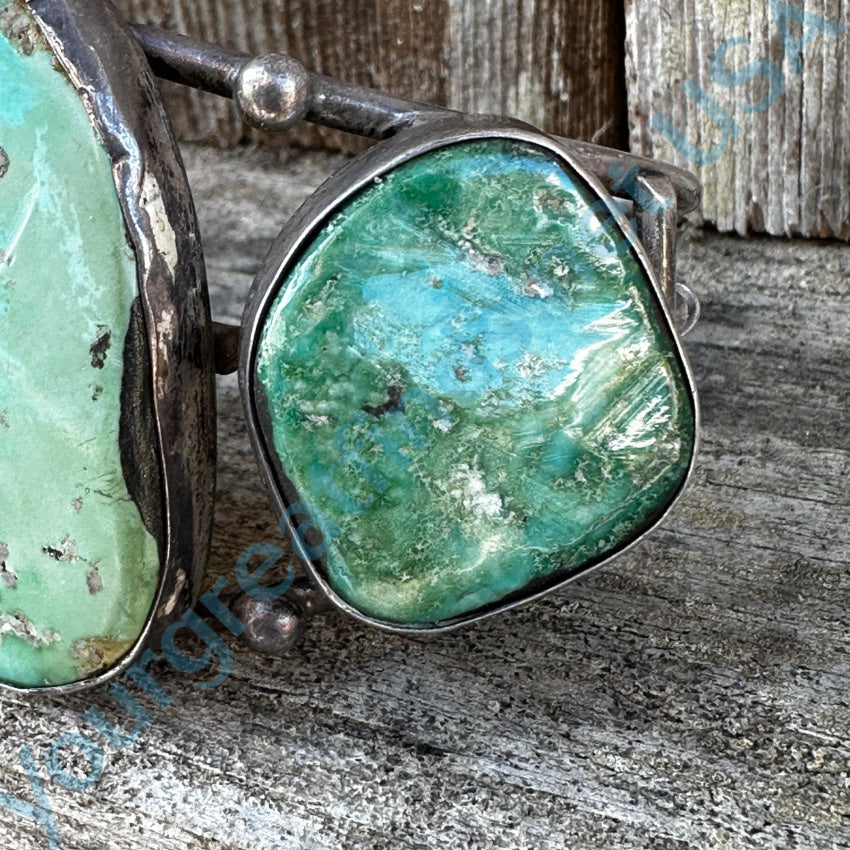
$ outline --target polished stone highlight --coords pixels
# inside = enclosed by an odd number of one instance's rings
[[[333,215],[293,268],[268,310],[256,356],[255,373],[261,427],[275,460],[325,531],[327,581],[344,600],[369,617],[410,626],[451,620],[545,587],[623,548],[656,521],[679,491],[690,465],[695,436],[695,412],[688,378],[653,288],[632,251],[599,226],[597,199],[557,155],[534,145],[506,140],[479,140],[450,145],[419,156],[377,180]]]
[[[145,528],[124,482],[118,442],[123,350],[132,304],[137,295],[135,260],[127,240],[109,160],[70,81],[55,66],[32,21],[17,5],[0,2],[0,287],[0,665],[0,681],[27,687],[73,683],[116,662],[138,639],[147,620],[159,580],[158,545]]]

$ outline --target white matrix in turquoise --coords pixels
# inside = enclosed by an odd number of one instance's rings
[[[259,410],[271,452],[301,498],[310,502],[326,533],[328,580],[337,593],[362,613],[412,626],[463,616],[567,577],[623,547],[658,519],[676,495],[688,471],[694,446],[694,408],[687,375],[656,295],[631,249],[616,253],[610,234],[594,240],[593,195],[555,154],[532,145],[501,140],[456,143],[413,159],[362,191],[330,219],[291,271],[267,314],[256,362]]]
[[[31,20],[17,6],[0,2],[0,90],[0,483],[0,680],[22,686],[59,685],[79,680],[124,654],[141,634],[152,604],[160,573],[157,546],[128,495],[122,471],[118,440],[123,347],[137,288],[134,257],[128,245],[109,160],[70,82],[54,65]]]

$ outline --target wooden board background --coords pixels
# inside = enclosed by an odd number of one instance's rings
[[[703,297],[703,320],[685,342],[703,399],[703,439],[694,482],[659,530],[615,563],[528,607],[433,640],[404,639],[370,629],[338,614],[315,621],[302,648],[281,660],[265,659],[229,640],[236,656],[232,675],[212,691],[195,687],[211,674],[185,675],[162,663],[151,670],[175,701],[165,710],[145,700],[156,721],[124,751],[106,745],[83,717],[92,705],[125,729],[131,725],[105,690],[49,700],[0,694],[0,791],[33,800],[17,753],[29,746],[57,818],[63,850],[440,850],[790,850],[850,849],[850,459],[850,347],[850,253],[842,244],[727,237],[693,230],[682,240],[681,275]],[[280,167],[273,152],[185,149],[201,220],[217,318],[237,320],[253,274],[281,223],[340,160],[311,152]],[[220,463],[211,574],[232,580],[239,553],[260,540],[281,541],[249,447],[237,386],[230,376],[219,382]],[[45,755],[57,736],[79,730],[102,743],[106,758],[101,780],[88,791],[66,791],[46,776]],[[48,850],[43,828],[0,808],[0,846],[22,850]],[[67,768],[81,776],[87,765],[77,758]]]
[[[132,20],[157,25],[255,53],[279,51],[290,53],[312,70],[413,98],[469,111],[512,115],[557,134],[623,147],[625,140],[625,90],[623,84],[624,14],[619,0],[528,0],[519,4],[508,0],[232,0],[117,0],[116,4]],[[274,139],[246,130],[226,101],[168,84],[164,86],[167,105],[180,138],[228,146],[252,139],[280,148],[290,144],[347,151],[362,150],[364,142],[349,135],[304,125]]]
[[[806,47],[802,74],[794,75],[766,0],[728,0],[722,3],[693,0],[660,3],[655,0],[628,0],[626,56],[629,99],[630,145],[634,151],[673,161],[696,172],[706,187],[702,210],[705,221],[725,231],[850,238],[850,105],[846,93],[850,88],[850,30],[837,37],[818,36]],[[697,169],[682,156],[649,124],[656,112],[663,112],[696,146],[710,151],[721,138],[717,127],[683,91],[683,84],[694,78],[711,97],[737,121],[744,130],[715,164]],[[728,55],[725,68],[739,71],[749,62],[767,59],[781,68],[785,83],[784,93],[768,110],[748,115],[739,105],[758,103],[767,93],[767,81],[762,77],[731,89],[718,85],[708,70],[711,57],[724,40],[735,37],[749,38],[750,44],[737,46]],[[788,0],[792,5],[846,25],[850,24],[850,5],[842,0]],[[803,28],[792,23],[791,34],[798,38]]]
[[[418,99],[472,111],[500,113],[518,117],[555,134],[587,139],[673,161],[697,172],[706,186],[702,220],[725,231],[850,238],[850,107],[844,93],[850,85],[850,35],[817,38],[807,47],[802,75],[793,74],[766,0],[674,0],[669,4],[650,0],[384,0],[116,0],[130,19],[159,25],[257,53],[278,50],[290,52],[314,70]],[[225,146],[256,140],[285,153],[293,145],[354,152],[367,144],[353,136],[304,125],[272,138],[242,126],[230,104],[220,99],[164,83],[165,100],[180,138]],[[681,89],[692,78],[744,129],[717,163],[700,168],[687,161],[649,123],[661,111],[698,147],[709,149],[720,139],[716,126]],[[784,72],[784,95],[766,112],[748,115],[740,106],[759,101],[767,90],[762,77],[730,90],[718,85],[709,73],[710,58],[726,38],[747,38],[751,43],[731,50],[725,67],[733,71],[759,59],[775,62]],[[800,9],[850,25],[850,4],[841,0],[792,0]]]

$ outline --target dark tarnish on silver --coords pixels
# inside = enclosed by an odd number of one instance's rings
[[[259,57],[149,27],[125,24],[108,0],[27,0],[56,56],[88,108],[111,161],[130,241],[135,250],[140,296],[132,312],[125,350],[120,443],[126,481],[145,523],[160,545],[161,569],[157,600],[138,643],[123,660],[102,674],[72,685],[42,689],[48,692],[66,692],[106,681],[129,667],[145,645],[156,645],[164,629],[197,602],[209,550],[213,512],[215,451],[214,365],[221,372],[235,371],[238,361],[249,430],[274,505],[282,515],[297,498],[266,451],[253,399],[252,362],[264,311],[294,258],[334,209],[370,180],[434,146],[471,138],[513,137],[548,149],[566,160],[602,199],[612,194],[626,200],[625,211],[610,201],[610,212],[625,235],[634,222],[640,242],[631,247],[652,282],[671,327],[687,333],[699,313],[695,296],[675,278],[676,223],[699,204],[701,186],[695,176],[672,166],[583,142],[550,137],[509,119],[467,116],[449,109],[414,102],[307,71],[296,59],[278,54]],[[301,207],[277,239],[252,289],[241,328],[210,322],[198,229],[186,180],[151,70],[158,76],[234,99],[244,120],[268,130],[285,129],[303,119],[385,142],[340,169]],[[304,559],[312,584],[299,578],[283,598],[263,602],[242,594],[227,600],[244,624],[247,643],[261,652],[280,654],[299,642],[307,618],[333,605],[362,620],[396,631],[410,631],[366,618],[335,595],[323,578],[321,564]],[[519,604],[515,600],[431,629],[439,632]],[[674,331],[680,358],[693,396],[698,441],[699,411],[689,366]],[[568,582],[561,581],[520,601],[527,602]],[[292,520],[288,521],[296,550],[301,548]]]
[[[120,662],[99,675],[69,685],[37,689],[46,693],[66,693],[107,681],[131,665],[146,645],[156,645],[163,630],[197,602],[210,547],[215,479],[215,419],[213,349],[204,270],[196,219],[184,172],[167,120],[159,103],[157,85],[140,47],[111,4],[102,0],[30,0],[27,4],[34,14],[52,50],[86,106],[110,160],[129,239],[135,253],[139,294],[133,309],[125,347],[120,436],[122,463],[128,489],[149,531],[157,538],[160,554],[159,588],[152,611],[137,644]]]
[[[330,610],[333,606],[331,600],[306,577],[296,578],[284,596],[267,600],[254,598],[244,593],[237,594],[229,603],[233,612],[246,628],[240,638],[253,649],[265,655],[279,656],[299,645],[303,639],[307,621],[314,615]]]
[[[681,495],[693,470],[698,449],[700,414],[695,381],[675,326],[674,313],[678,307],[672,275],[664,257],[672,258],[671,229],[675,235],[676,205],[674,200],[667,216],[656,216],[658,233],[651,231],[664,251],[659,254],[657,266],[637,240],[629,248],[647,275],[674,340],[679,363],[688,386],[694,410],[695,442],[684,482],[658,518],[638,536],[612,553],[565,578],[556,576],[547,586],[524,595],[518,594],[467,615],[426,625],[404,626],[367,616],[342,599],[329,585],[324,557],[314,560],[305,556],[305,546],[319,547],[319,540],[303,541],[297,529],[307,515],[304,510],[293,511],[301,499],[267,440],[271,429],[255,388],[255,364],[259,342],[268,310],[299,258],[336,210],[363,189],[407,161],[439,147],[461,141],[488,139],[510,139],[539,147],[564,161],[599,198],[613,203],[604,186],[583,159],[571,153],[569,146],[524,124],[501,118],[447,114],[440,120],[433,120],[404,130],[345,164],[307,199],[282,230],[254,281],[243,315],[239,376],[248,428],[257,461],[278,516],[283,517],[295,549],[313,582],[337,608],[365,623],[391,632],[416,635],[449,631],[534,600],[564,586],[586,572],[606,564],[637,544],[660,523]],[[255,629],[259,632],[271,631],[279,612],[257,607],[252,611]],[[663,183],[653,187],[669,198],[674,185],[662,174]],[[625,238],[629,235],[628,221],[621,216],[616,223]],[[287,631],[294,629],[291,610],[286,620]],[[651,204],[656,200],[656,191],[645,195]],[[680,323],[688,318],[680,314]]]
[[[385,140],[400,133],[422,131],[453,119],[460,123],[471,116],[442,107],[410,101],[386,93],[307,71],[301,63],[289,56],[274,54],[254,57],[249,54],[147,26],[133,25],[133,29],[157,76],[234,99],[245,121],[267,129],[284,129],[302,119],[377,140]],[[700,205],[701,185],[696,176],[674,166],[585,142],[554,137],[566,154],[599,181],[607,192],[631,200],[637,197],[644,201],[644,209],[636,203],[635,216],[638,234],[655,271],[677,326],[684,335],[697,319],[697,302],[691,292],[675,281],[675,242],[677,221]],[[497,118],[504,126],[537,130],[520,122]]]
[[[694,175],[673,166],[579,141],[548,137],[526,125],[505,119],[467,116],[445,108],[415,102],[306,71],[299,62],[276,54],[258,57],[149,27],[133,26],[156,75],[234,99],[246,120],[267,127],[291,125],[298,114],[313,122],[385,142],[337,171],[298,211],[275,242],[250,294],[241,328],[216,328],[218,340],[232,348],[241,336],[240,377],[249,429],[261,471],[280,516],[299,498],[266,449],[253,396],[252,367],[256,343],[267,304],[296,255],[335,207],[374,178],[439,141],[501,136],[519,138],[551,148],[568,161],[602,199],[609,193],[627,200],[640,242],[632,248],[652,281],[673,332],[693,398],[697,439],[699,432],[699,410],[692,374],[674,329],[685,335],[698,318],[698,301],[690,290],[675,279],[676,226],[680,218],[698,206],[702,188]],[[272,605],[240,597],[233,604],[251,622],[249,644],[262,651],[276,653],[295,642],[311,609],[300,604],[294,591]],[[323,576],[322,564],[302,558],[311,579],[335,606],[362,620],[397,632],[413,631],[366,618],[333,593]],[[520,603],[510,601],[475,616],[437,625],[432,631],[443,631]],[[625,235],[632,224],[612,201],[610,211]],[[299,541],[291,518],[286,524],[298,550]],[[230,371],[235,365],[232,357],[220,361]],[[550,586],[544,593],[566,584],[569,579]],[[543,594],[538,593],[521,600],[525,603]],[[695,446],[688,475],[693,469]]]

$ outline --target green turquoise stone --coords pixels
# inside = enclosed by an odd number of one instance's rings
[[[123,347],[137,290],[135,258],[128,244],[110,163],[81,101],[18,5],[0,2],[0,482],[0,681],[20,686],[61,685],[79,680],[116,661],[139,639],[151,609],[159,578],[159,550],[128,494],[119,453],[119,421]]]
[[[684,365],[646,273],[630,250],[616,253],[610,234],[591,239],[594,196],[562,159],[545,149],[507,139],[456,143],[414,158],[366,188],[334,213],[289,273],[266,315],[254,365],[261,427],[278,464],[325,533],[327,582],[340,597],[366,616],[410,627],[458,618],[551,585],[621,549],[653,524],[672,502],[689,470],[695,439],[695,407]]]

